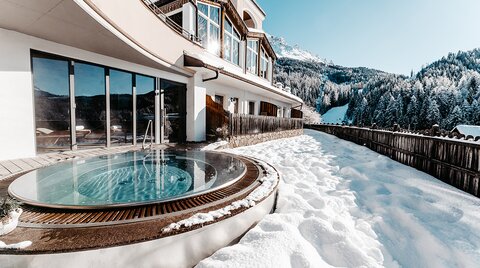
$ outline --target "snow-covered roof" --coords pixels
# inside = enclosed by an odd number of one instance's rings
[[[261,29],[259,29],[248,27],[248,31],[250,32],[257,33],[265,34],[265,31]]]
[[[461,134],[463,134],[467,136],[470,135],[474,137],[479,136],[480,136],[480,126],[470,125],[458,125],[452,131],[456,130]]]

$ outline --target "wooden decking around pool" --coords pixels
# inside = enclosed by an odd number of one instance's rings
[[[32,246],[22,250],[2,250],[0,254],[41,254],[79,251],[124,245],[152,240],[175,234],[171,233],[165,234],[160,230],[170,224],[192,216],[198,213],[210,211],[225,207],[233,202],[244,198],[261,184],[259,180],[265,173],[264,167],[253,160],[239,157],[247,167],[247,171],[242,178],[230,185],[212,192],[193,197],[166,202],[127,208],[117,208],[105,210],[87,211],[77,211],[50,209],[23,205],[24,212],[20,219],[19,227],[11,233],[0,239],[7,244],[28,240],[33,242]],[[6,164],[2,162],[2,167],[8,167],[12,169],[0,182],[0,196],[5,196],[9,185],[15,178],[31,170],[77,157],[87,158],[107,154],[125,152],[138,149],[135,146],[110,149],[98,149],[86,151],[68,152],[44,155],[26,160],[10,161]],[[181,233],[201,227],[201,226],[184,228],[175,233]],[[244,208],[232,213],[230,217],[242,212]]]

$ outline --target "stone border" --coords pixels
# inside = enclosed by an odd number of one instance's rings
[[[294,130],[288,130],[276,132],[264,133],[246,135],[230,137],[229,143],[223,148],[235,148],[254,145],[265,142],[279,139],[288,138],[299,136],[304,134],[304,129],[298,129]]]

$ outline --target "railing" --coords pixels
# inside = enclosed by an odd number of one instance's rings
[[[290,130],[303,129],[303,119],[287,118],[264,116],[259,116],[239,114],[231,114],[229,120],[229,132],[230,136],[234,136],[256,134],[262,133],[277,132],[281,131]]]
[[[330,125],[310,125],[306,127],[334,135],[342,139],[350,141],[366,147],[374,151],[387,156],[403,164],[410,166],[427,173],[455,187],[480,198],[480,144],[473,139],[461,140],[459,138],[440,137],[436,137],[417,134],[365,128]]]
[[[171,19],[157,6],[155,5],[153,1],[149,0],[141,0],[150,10],[156,14],[158,18],[159,18],[164,22],[172,29],[181,35],[182,35],[188,39],[198,44],[201,44],[201,39],[195,34],[193,34],[186,30]]]
[[[149,120],[147,126],[143,140],[142,145],[142,149],[145,150],[146,146],[146,141],[148,136],[148,132],[150,129],[150,149],[153,149],[154,142],[153,129],[153,121],[151,120]]]

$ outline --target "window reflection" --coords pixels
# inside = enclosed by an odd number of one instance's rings
[[[247,71],[248,71],[254,74],[258,74],[257,70],[258,50],[258,41],[256,40],[248,40],[247,45]]]
[[[155,122],[155,78],[140,75],[136,75],[136,91],[137,125],[137,141],[142,142],[144,138],[148,123],[149,119]],[[147,135],[147,139],[150,140],[150,131]]]
[[[70,113],[68,61],[64,60],[51,59],[40,56],[33,56],[32,60],[35,108],[36,132],[37,149],[42,150],[50,148],[60,148],[64,147],[68,148],[70,145]]]
[[[165,137],[168,142],[184,142],[186,139],[186,85],[166,80],[161,80],[161,87],[164,92],[164,101],[166,113],[165,128]]]
[[[129,143],[133,143],[133,95],[132,74],[125,72],[114,70],[110,70],[110,122],[111,144],[114,145],[123,145]]]
[[[93,65],[82,63],[75,63],[75,91],[76,113],[76,129],[77,143],[80,145],[104,145],[106,142],[106,137],[105,126],[106,120],[105,105],[106,101],[105,96],[105,72],[104,68]]]
[[[210,5],[203,3],[198,3],[199,12],[198,21],[198,28],[199,36],[201,40],[203,46],[209,51],[214,54],[219,55],[220,51],[220,8],[216,6]]]

